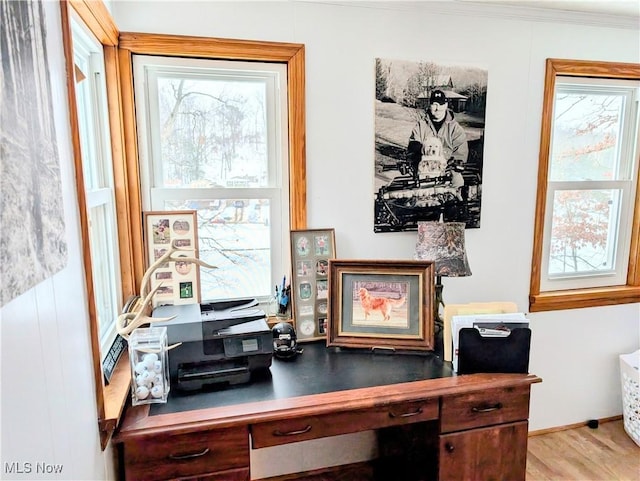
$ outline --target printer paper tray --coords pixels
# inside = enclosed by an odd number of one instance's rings
[[[231,384],[243,383],[248,381],[251,375],[248,364],[240,359],[227,361],[219,360],[208,362],[202,362],[194,364],[185,364],[178,367],[178,384],[179,388],[189,390],[194,389],[198,389],[207,384],[227,382]]]

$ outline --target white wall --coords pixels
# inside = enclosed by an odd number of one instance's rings
[[[47,27],[47,42],[58,150],[60,159],[65,223],[69,257],[67,266],[60,272],[4,306],[0,312],[2,381],[1,406],[2,439],[0,473],[1,479],[27,479],[94,480],[105,479],[113,469],[110,450],[103,454],[100,448],[83,270],[80,243],[78,212],[68,118],[66,80],[60,22],[60,9],[57,2],[43,2]],[[38,472],[37,463],[61,466],[57,475]]]
[[[576,24],[512,19],[469,7],[455,15],[436,2],[412,6],[389,3],[333,5],[298,2],[115,2],[110,6],[120,30],[295,42],[306,44],[308,208],[309,227],[335,227],[338,253],[341,258],[412,258],[414,234],[373,234],[374,57],[480,64],[489,69],[489,84],[481,229],[467,230],[467,243],[473,277],[446,280],[445,300],[450,303],[495,300],[514,300],[525,310],[527,305],[544,67],[546,57],[640,62],[638,29],[596,27]],[[100,452],[91,366],[86,304],[66,105],[65,79],[57,2],[44,2],[47,17],[50,66],[56,106],[58,145],[61,157],[69,263],[64,270],[1,309],[2,412],[1,479],[41,479],[34,474],[6,475],[5,462],[63,464],[63,473],[55,479],[114,479],[110,452]],[[531,370],[545,380],[533,388],[530,429],[535,430],[621,414],[617,355],[639,348],[640,308],[632,305],[530,314],[533,332]],[[255,477],[313,468],[323,462],[365,459],[373,455],[369,433],[329,441],[321,440],[289,447],[274,457],[263,449],[253,453],[256,462]]]

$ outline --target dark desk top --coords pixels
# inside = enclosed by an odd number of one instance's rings
[[[454,376],[450,363],[443,362],[435,353],[403,354],[372,353],[368,351],[327,348],[324,342],[314,342],[300,345],[305,349],[303,353],[293,360],[282,360],[274,358],[270,369],[254,373],[249,383],[232,386],[225,386],[212,390],[185,393],[172,388],[167,403],[150,405],[149,415],[169,414],[201,409],[288,398],[416,381]]]

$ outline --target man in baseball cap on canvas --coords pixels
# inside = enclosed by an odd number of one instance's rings
[[[436,89],[431,92],[426,115],[417,122],[412,131],[409,140],[408,153],[410,157],[419,160],[422,153],[423,146],[428,138],[435,137],[441,140],[443,154],[447,162],[447,169],[455,178],[451,180],[459,187],[463,181],[461,174],[468,157],[468,146],[465,131],[454,118],[454,114],[448,107],[448,99],[442,90]]]

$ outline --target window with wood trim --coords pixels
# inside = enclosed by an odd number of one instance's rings
[[[638,182],[640,65],[629,64],[548,59],[547,65],[542,126],[530,299],[530,311],[539,311],[638,302],[640,298],[640,281],[637,269],[638,257],[638,228],[640,217]]]
[[[287,182],[288,198],[277,202],[287,211],[288,223],[285,230],[306,228],[306,175],[304,137],[304,45],[294,44],[151,34],[127,33],[121,32],[119,40],[119,54],[121,69],[121,87],[123,98],[127,100],[124,106],[124,122],[126,141],[132,232],[135,238],[134,243],[134,266],[138,284],[145,271],[141,223],[143,206],[165,211],[172,207],[175,203],[153,204],[153,196],[157,194],[162,197],[161,189],[156,191],[147,183],[147,187],[143,186],[141,169],[151,167],[150,163],[138,165],[139,155],[144,147],[139,145],[137,110],[134,104],[134,75],[133,60],[136,55],[160,56],[168,59],[180,57],[186,59],[265,62],[280,64],[285,68],[283,74],[286,79],[286,113],[289,121],[282,123],[286,141],[281,151],[289,153],[282,167],[288,170],[288,175],[280,176],[281,181]],[[173,197],[182,196],[182,201],[202,201],[202,192],[215,190],[214,195],[203,199],[214,203],[225,197],[230,200],[245,199],[253,209],[260,195],[250,192],[249,186],[232,186],[233,193],[226,193],[217,186],[202,187],[198,186],[179,194],[175,191]],[[287,242],[284,238],[277,247],[281,249]],[[155,174],[164,183],[161,172]],[[235,207],[231,206],[231,216],[235,215]],[[235,180],[229,176],[229,182]],[[249,218],[249,212],[243,218]],[[280,269],[287,268],[283,264]],[[144,201],[146,195],[148,203]]]
[[[107,111],[106,86],[102,46],[80,21],[72,19],[76,104],[84,186],[84,199],[87,218],[93,289],[92,291],[100,344],[100,358],[104,359],[116,335],[115,322],[122,306],[121,277],[118,259],[119,255],[114,188],[113,165],[109,140],[111,137]]]
[[[88,305],[97,416],[100,430],[101,446],[105,448],[122,412],[129,388],[130,372],[126,355],[122,356],[116,366],[110,384],[105,382],[102,360],[115,333],[113,322],[125,298],[133,293],[130,241],[127,216],[122,215],[127,209],[126,189],[122,187],[123,158],[120,97],[115,48],[118,33],[111,17],[103,3],[86,0],[62,0],[60,4],[63,41],[66,60],[70,126],[73,146],[79,214],[82,231],[82,244]],[[94,133],[98,133],[102,138],[97,142]]]

